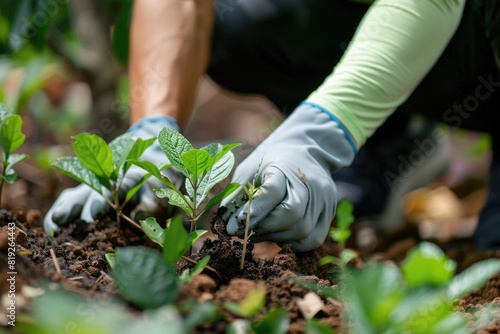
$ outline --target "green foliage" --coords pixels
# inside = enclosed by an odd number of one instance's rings
[[[226,145],[216,144],[211,144],[196,150],[189,141],[178,131],[168,128],[163,128],[158,136],[159,144],[173,166],[186,177],[186,187],[187,195],[183,194],[166,176],[162,175],[157,166],[146,161],[138,160],[130,160],[130,162],[142,168],[163,182],[167,187],[154,189],[159,198],[168,198],[169,204],[180,208],[186,213],[191,222],[191,232],[195,230],[196,223],[203,214],[216,205],[238,188],[239,184],[229,183],[222,191],[215,195],[204,205],[203,204],[212,188],[228,176],[234,165],[234,156],[231,150],[239,145],[235,143]]]
[[[348,308],[344,311],[355,333],[375,332],[380,333],[465,333],[466,318],[464,314],[455,311],[454,304],[457,298],[464,296],[480,286],[495,274],[500,272],[500,260],[489,260],[478,263],[454,277],[456,263],[446,257],[437,246],[424,242],[417,246],[409,252],[400,269],[394,264],[374,262],[369,264],[363,269],[352,272],[343,283],[345,287],[345,294],[342,298]]]
[[[4,182],[13,183],[17,180],[17,174],[13,168],[15,164],[28,158],[27,154],[15,154],[14,152],[19,149],[25,140],[25,136],[21,130],[23,122],[21,116],[10,112],[5,105],[0,104],[0,147],[2,151],[2,168],[0,172],[0,198],[1,196]]]
[[[312,334],[335,334],[336,332],[334,329],[329,326],[326,325],[321,323],[315,319],[310,319],[306,321],[305,326],[305,333]]]
[[[259,321],[251,325],[252,330],[257,334],[266,334],[270,333],[277,334],[283,334],[287,333],[290,321],[288,317],[286,312],[282,308],[278,308],[273,310],[268,313]]]
[[[144,247],[127,247],[123,248],[119,248],[116,253],[115,264],[112,270],[113,276],[122,295],[136,305],[145,309],[158,308],[174,301],[177,297],[179,293],[179,282],[176,275],[174,267],[164,259],[160,253],[153,249]]]
[[[259,283],[248,293],[244,300],[239,303],[229,302],[229,301],[224,303],[224,307],[233,313],[241,317],[246,318],[250,318],[254,316],[264,307],[266,299],[266,289],[264,284]]]
[[[82,133],[75,136],[72,146],[77,157],[62,157],[55,160],[51,165],[56,169],[79,182],[87,185],[105,197],[107,203],[116,210],[117,216],[117,221],[119,222],[119,215],[126,204],[140,188],[150,175],[148,173],[141,179],[125,194],[124,198],[120,198],[119,194],[119,190],[123,177],[131,165],[127,160],[136,160],[154,142],[155,138],[146,140],[140,139],[133,139],[130,134],[125,134],[114,139],[109,145],[100,137],[94,134]],[[106,196],[104,196],[103,188],[108,190],[112,194],[113,202]]]

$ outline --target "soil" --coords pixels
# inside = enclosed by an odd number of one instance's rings
[[[0,292],[3,296],[8,290],[6,283],[8,269],[7,264],[7,224],[14,221],[16,228],[17,259],[16,266],[17,273],[16,288],[23,292],[19,304],[24,310],[29,311],[30,290],[22,287],[36,287],[47,281],[59,284],[63,288],[85,296],[120,297],[111,276],[110,268],[105,258],[106,253],[115,251],[118,246],[138,245],[156,246],[137,230],[124,226],[120,232],[112,218],[104,218],[91,225],[78,220],[66,226],[54,237],[48,236],[41,226],[42,216],[40,210],[20,210],[14,211],[0,210],[0,250],[3,254],[0,258]],[[264,284],[266,289],[266,303],[264,309],[257,315],[256,320],[269,310],[281,305],[287,311],[290,319],[289,333],[303,333],[305,318],[298,301],[306,296],[311,291],[304,285],[296,282],[310,282],[335,288],[335,266],[318,266],[318,260],[324,256],[337,253],[336,245],[328,241],[320,249],[295,255],[287,245],[272,259],[252,257],[253,243],[248,246],[244,270],[240,270],[240,259],[242,251],[242,243],[224,234],[220,220],[214,219],[212,229],[217,238],[206,239],[198,252],[191,256],[196,260],[207,254],[212,255],[209,264],[217,273],[207,270],[182,287],[180,300],[190,299],[195,301],[214,300],[220,305],[227,301],[240,301],[258,284]],[[409,249],[421,241],[411,226],[394,234],[380,238],[375,249],[368,251],[360,251],[361,257],[350,263],[361,268],[366,257],[399,263]],[[475,321],[472,314],[490,302],[500,307],[500,275],[492,278],[486,285],[459,301],[458,310],[470,313],[471,321]],[[458,262],[459,271],[478,261],[488,258],[500,258],[500,252],[475,252],[469,240],[456,241],[441,245],[450,257]],[[342,321],[340,305],[332,300],[323,300],[323,305],[314,318],[336,329],[341,333],[345,332]],[[223,319],[203,326],[197,329],[199,333],[224,333],[228,323],[238,317],[221,307]],[[500,311],[496,311],[494,319],[483,325],[475,334],[500,333]],[[178,266],[179,270],[189,267],[190,263],[181,261]]]

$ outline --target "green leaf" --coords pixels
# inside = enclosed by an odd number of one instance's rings
[[[340,257],[340,259],[345,263],[347,264],[348,263],[352,260],[358,257],[358,253],[353,250],[349,249],[345,249],[341,252]]]
[[[198,229],[188,234],[186,242],[189,246],[190,247],[203,235],[209,231],[206,230]]]
[[[456,263],[452,260],[449,259],[439,247],[429,242],[423,242],[409,251],[407,256],[401,265],[402,272],[410,288],[421,285],[441,285],[450,282],[454,275],[456,267]]]
[[[349,229],[350,225],[354,222],[354,217],[352,214],[353,210],[353,206],[352,203],[347,200],[342,200],[338,203],[336,215],[337,221],[337,227],[342,230],[344,230]]]
[[[185,323],[186,327],[190,330],[194,330],[198,326],[207,323],[211,323],[220,318],[220,315],[218,311],[218,305],[214,302],[204,302],[202,303],[198,303],[194,305],[189,314],[185,319]]]
[[[121,205],[123,208],[127,202],[135,195],[149,178],[151,175],[152,174],[147,174],[137,181],[137,183],[126,192],[125,200],[124,200]]]
[[[127,171],[131,164],[127,161],[130,160],[137,160],[141,157],[145,150],[151,146],[156,140],[156,138],[157,137],[145,140],[141,139],[140,138],[135,140],[135,144],[134,145],[130,151],[126,159],[127,160],[124,165],[124,173]],[[171,166],[170,164],[164,166],[160,166],[162,170]]]
[[[335,334],[336,332],[334,329],[329,326],[326,325],[321,323],[315,319],[310,319],[306,321],[305,328],[305,333],[310,334]]]
[[[161,167],[161,168],[149,161],[143,160],[138,160],[134,159],[132,160],[126,160],[129,162],[143,169],[147,172],[155,177],[163,183],[173,189],[176,189],[175,185],[169,180],[169,178],[161,173],[161,169],[165,169],[170,167],[171,165],[169,164]]]
[[[111,190],[111,186],[108,180],[112,180],[116,181],[117,177],[114,170],[113,155],[111,149],[103,139],[95,134],[82,133],[74,136],[75,141],[72,144],[74,151],[79,159],[89,170],[93,172],[100,181],[100,183],[104,185]]]
[[[7,168],[13,168],[11,167],[21,161],[28,159],[30,157],[26,154],[11,154],[8,159],[7,162]]]
[[[115,267],[116,261],[116,253],[106,253],[105,256],[106,259],[112,269]]]
[[[140,223],[143,230],[148,237],[154,242],[160,245],[161,246],[163,246],[164,240],[164,230],[157,222],[155,218],[151,217],[144,220],[140,220]]]
[[[230,183],[220,192],[211,198],[203,209],[203,213],[207,212],[209,210],[214,206],[222,202],[222,200],[228,196],[241,186],[237,183]]]
[[[113,30],[112,43],[113,50],[116,58],[121,64],[125,65],[128,63],[129,55],[129,35],[131,22],[132,12],[132,3],[128,3],[124,2],[126,3],[121,3],[121,7],[119,10],[115,25]]]
[[[341,260],[338,258],[337,257],[328,255],[329,256],[325,256],[318,261],[318,264],[321,266],[328,264],[334,264],[338,266],[341,266],[342,264]]]
[[[205,146],[203,149],[210,153],[213,158],[210,168],[211,168],[223,157],[230,151],[236,147],[240,146],[242,144],[240,143],[233,143],[231,144],[227,144],[223,146],[220,144],[215,144],[215,147],[211,146]]]
[[[135,144],[135,141],[130,133],[126,133],[120,136],[119,136],[114,139],[109,143],[109,147],[112,153],[114,165],[115,173],[121,168]]]
[[[181,155],[181,160],[189,174],[188,178],[191,182],[194,187],[199,183],[199,179],[206,171],[209,168],[212,161],[212,158],[209,153],[203,150],[199,149],[191,149]]]
[[[4,173],[5,174],[0,174],[0,178],[4,180],[6,182],[10,184],[14,183],[17,179],[17,173],[12,169],[6,169]]]
[[[232,152],[229,152],[221,158],[210,170],[203,178],[198,189],[197,194],[197,203],[201,203],[208,195],[211,189],[217,184],[225,179],[230,173],[234,165],[235,160]],[[188,187],[189,183],[186,183],[186,188],[189,194]]]
[[[287,333],[290,321],[285,311],[280,307],[273,310],[266,314],[260,321],[256,323],[251,325],[256,334],[267,334],[271,333],[276,334],[283,334]]]
[[[156,194],[159,198],[168,198],[170,205],[176,206],[180,208],[190,216],[194,215],[193,214],[193,210],[189,207],[188,200],[180,191],[176,189],[164,188],[155,188],[154,190]]]
[[[23,144],[25,140],[25,135],[21,132],[22,122],[22,117],[16,114],[13,114],[6,117],[2,123],[0,127],[0,143],[2,147],[4,155],[4,161],[8,160],[9,156]]]
[[[182,162],[181,156],[186,152],[193,148],[190,142],[179,132],[170,128],[165,127],[159,132],[158,139],[160,146],[167,156],[171,164],[185,176],[188,178],[189,174],[184,166]]]
[[[349,229],[345,229],[337,228],[333,227],[335,228],[331,228],[330,232],[329,232],[331,239],[339,243],[344,243],[348,240],[351,235],[351,231]]]
[[[62,157],[55,160],[51,165],[52,166],[59,171],[79,182],[87,185],[102,195],[102,185],[99,180],[91,171],[87,169],[77,157]]]
[[[254,316],[264,307],[266,299],[266,289],[264,283],[258,282],[254,288],[248,292],[247,296],[238,304],[233,302],[225,302],[224,306],[233,313],[244,318],[250,318]]]
[[[5,105],[6,104],[0,103],[0,125],[4,121],[6,117],[14,113]]]
[[[116,262],[115,267],[112,272],[118,287],[122,295],[134,304],[144,309],[155,308],[174,302],[179,294],[179,283],[176,276],[174,268],[170,263],[166,262],[158,251],[150,248],[139,246],[129,246],[131,247],[118,248],[116,254]]]
[[[452,300],[463,297],[478,288],[482,286],[494,275],[500,273],[500,259],[488,259],[474,264],[458,275],[451,281],[448,287],[447,292],[448,297]]]
[[[187,243],[187,234],[185,229],[181,215],[178,215],[171,219],[169,226],[164,230],[163,255],[164,259],[170,264],[175,265],[180,258],[182,257],[189,247]]]
[[[210,259],[210,255],[205,255],[204,257],[197,262],[191,270],[187,269],[183,270],[179,276],[179,280],[183,283],[186,283],[192,280],[195,276],[199,274],[204,270],[208,263]]]

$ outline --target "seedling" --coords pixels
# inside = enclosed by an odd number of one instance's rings
[[[109,145],[100,137],[94,134],[82,133],[72,137],[76,140],[71,144],[77,157],[60,157],[51,164],[56,169],[79,182],[87,185],[103,196],[108,204],[116,211],[116,216],[117,222],[120,226],[120,219],[123,215],[122,210],[128,202],[140,188],[148,178],[149,174],[144,175],[124,196],[120,196],[119,191],[125,174],[131,166],[128,160],[138,159],[142,154],[156,139],[154,138],[146,140],[140,139],[135,139],[129,134],[125,134],[114,139]],[[126,220],[140,228],[140,226],[131,220]],[[167,168],[169,165],[158,167],[158,170]]]
[[[168,178],[161,174],[157,166],[147,161],[139,160],[129,161],[142,168],[163,182],[167,186],[154,189],[159,198],[168,198],[169,204],[180,208],[185,212],[190,222],[190,232],[195,232],[197,222],[205,212],[222,201],[226,197],[240,186],[236,183],[230,183],[220,192],[212,197],[204,206],[203,204],[212,188],[227,177],[234,165],[234,156],[231,150],[241,144],[236,143],[224,145],[218,144],[210,144],[200,149],[193,148],[191,143],[177,131],[169,128],[164,128],[158,135],[159,144],[171,163],[186,179],[185,186],[187,195],[183,194]]]
[[[13,183],[17,180],[17,174],[12,167],[17,163],[28,158],[27,154],[17,154],[13,153],[25,142],[25,136],[21,131],[22,123],[22,119],[18,114],[13,114],[2,104],[0,104],[0,143],[2,151],[2,168],[0,172],[0,208],[1,206],[1,199],[4,182]]]
[[[243,245],[242,254],[240,265],[240,269],[243,270],[248,240],[251,235],[249,235],[250,215],[251,207],[253,198],[255,194],[257,188],[255,187],[254,183],[248,182],[248,188],[247,186],[243,186],[243,188],[247,197],[248,201],[247,202],[247,212],[245,225],[245,229]]]
[[[319,261],[320,266],[331,263],[338,265],[342,270],[346,268],[347,263],[358,256],[356,252],[350,249],[346,249],[345,246],[347,241],[351,235],[350,227],[354,220],[354,216],[352,215],[353,207],[352,203],[346,200],[343,200],[338,203],[336,216],[337,222],[337,227],[331,228],[330,233],[330,237],[338,244],[339,252],[339,257],[331,256],[326,256]]]

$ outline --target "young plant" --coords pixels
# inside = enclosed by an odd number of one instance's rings
[[[25,142],[25,136],[21,131],[22,123],[22,119],[18,114],[13,114],[2,104],[0,104],[0,142],[2,153],[2,163],[0,173],[0,208],[1,206],[1,199],[4,182],[13,183],[17,178],[17,174],[12,167],[17,163],[28,158],[27,154],[17,154],[13,153]]]
[[[158,135],[159,144],[173,166],[186,177],[185,186],[187,194],[185,195],[166,177],[162,174],[157,166],[147,161],[133,159],[132,163],[142,168],[163,182],[167,186],[154,189],[159,198],[168,198],[169,204],[180,208],[186,213],[191,225],[190,232],[195,232],[197,222],[205,212],[222,201],[226,197],[240,186],[236,183],[230,183],[219,193],[212,197],[207,203],[203,204],[207,198],[212,188],[228,176],[234,165],[234,156],[231,150],[241,144],[236,143],[224,145],[218,144],[210,144],[200,149],[193,148],[191,143],[177,131],[169,128],[164,128]]]
[[[336,216],[337,226],[330,229],[330,236],[333,241],[337,242],[339,251],[339,257],[331,256],[324,256],[319,262],[320,265],[325,265],[331,263],[338,265],[340,267],[341,271],[345,269],[347,263],[358,256],[356,252],[350,249],[346,249],[345,246],[347,241],[351,235],[350,227],[354,220],[354,216],[352,215],[353,207],[352,203],[346,200],[343,200],[338,203]]]
[[[242,255],[240,265],[240,269],[243,270],[244,266],[246,251],[248,240],[251,235],[252,234],[249,235],[250,216],[250,212],[253,198],[255,194],[257,188],[256,188],[254,183],[248,182],[248,188],[247,186],[243,186],[247,199],[247,213],[246,217],[244,237],[243,244]]]
[[[129,134],[125,134],[114,139],[109,145],[100,137],[94,134],[82,133],[73,137],[75,141],[71,144],[77,157],[60,157],[51,164],[56,169],[79,182],[87,185],[103,196],[106,201],[116,212],[117,223],[120,224],[120,217],[122,217],[122,210],[128,202],[140,188],[150,175],[146,174],[139,180],[135,186],[128,190],[123,199],[119,196],[119,190],[125,174],[131,166],[128,160],[138,159],[142,154],[156,139],[154,138],[146,140],[140,139],[135,139]],[[160,170],[169,167],[169,165],[160,167],[156,167]],[[129,219],[126,220],[140,227]]]

